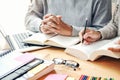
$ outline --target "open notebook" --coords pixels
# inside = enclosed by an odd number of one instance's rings
[[[6,76],[17,69],[27,64],[36,58],[32,55],[27,53],[23,54],[18,52],[7,52],[2,55],[0,55],[0,80],[4,77]]]
[[[10,48],[10,49],[15,50],[17,50],[21,52],[25,52],[38,49],[45,48],[49,46],[40,46],[30,45],[23,43],[23,40],[29,37],[34,34],[36,34],[29,31],[18,33],[6,35],[6,34],[3,28],[0,26],[0,33],[6,41],[8,44]]]

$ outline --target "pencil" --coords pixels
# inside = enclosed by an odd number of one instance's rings
[[[86,18],[85,26],[83,32],[83,36],[85,34],[87,26],[88,20],[88,18]],[[85,42],[84,41],[84,38],[82,38],[82,42],[81,43]]]

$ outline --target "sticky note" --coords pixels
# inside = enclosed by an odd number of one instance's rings
[[[35,57],[36,56],[34,56],[29,53],[26,53],[22,55],[15,58],[15,60],[22,62],[26,62],[24,63],[32,61]]]
[[[47,67],[47,65],[45,64],[41,64],[39,65],[28,72],[28,73],[35,74],[41,71]]]
[[[67,79],[65,80],[75,80],[75,78],[71,77],[67,77]]]
[[[66,74],[51,74],[47,76],[44,80],[66,80],[67,76]]]

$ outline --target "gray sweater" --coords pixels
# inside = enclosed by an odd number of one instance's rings
[[[107,39],[112,38],[116,36],[120,36],[120,0],[117,0],[116,4],[116,8],[113,16],[111,22],[110,20],[110,24],[109,22],[105,27],[100,29],[99,31],[100,31],[102,35],[102,39]]]
[[[92,28],[98,29],[106,25],[111,19],[111,0],[33,0],[30,6],[29,7],[28,11],[25,18],[25,25],[27,29],[35,32],[39,32],[39,29],[43,16],[49,13],[56,15],[60,15],[62,16],[62,20],[66,23],[70,25],[72,25],[73,29],[72,34],[73,36],[77,36],[79,31],[85,26],[85,22],[86,18],[88,18],[88,22],[87,26],[91,27]]]

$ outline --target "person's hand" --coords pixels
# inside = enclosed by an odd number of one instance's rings
[[[49,28],[49,30],[60,35],[67,36],[72,36],[72,27],[69,25],[65,23],[60,19],[59,24],[52,23],[48,24]]]
[[[57,17],[51,14],[48,14],[44,16],[43,19],[42,23],[41,24],[40,29],[43,33],[48,34],[54,33],[55,32],[51,31],[48,25],[48,24],[57,23],[55,24],[59,23],[58,19],[59,21],[59,18],[55,18]],[[53,19],[53,17],[54,17],[54,18]]]
[[[81,30],[79,33],[80,40],[82,41],[82,38],[84,40],[83,44],[89,44],[98,40],[101,38],[101,33],[98,31],[93,30],[89,29],[86,29],[85,35],[84,33],[83,35],[84,30]]]
[[[61,16],[57,16],[48,14],[49,15],[44,16],[44,17],[41,27],[41,31],[44,33],[48,33],[46,34],[51,33],[55,33],[66,36],[71,36],[72,34],[72,27],[69,25],[68,25],[61,20]]]
[[[120,52],[120,40],[118,40],[115,44],[119,45],[115,47],[109,47],[108,50],[110,50],[114,52]]]

